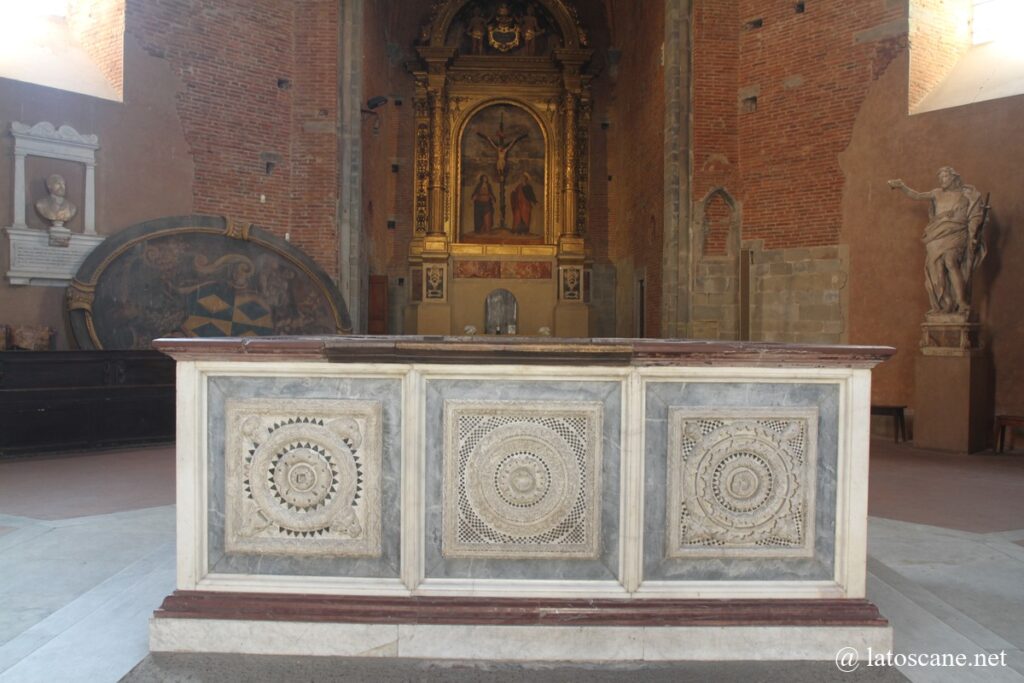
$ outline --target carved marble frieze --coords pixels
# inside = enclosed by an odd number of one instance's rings
[[[226,552],[302,556],[377,557],[381,552],[381,482],[382,436],[381,405],[375,401],[302,399],[286,400],[248,399],[228,401],[227,408],[225,547]]]
[[[594,559],[599,554],[602,404],[591,402],[560,402],[549,406],[536,402],[506,401],[447,401],[444,410],[444,470],[442,555],[449,558],[472,557],[503,559],[543,558],[572,559]]]
[[[813,556],[817,451],[817,408],[728,409],[674,408],[669,410],[667,557],[804,557]]]

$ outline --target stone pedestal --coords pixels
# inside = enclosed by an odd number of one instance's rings
[[[990,446],[994,411],[994,374],[990,356],[983,350],[974,350],[958,355],[941,355],[924,353],[917,357],[915,369],[915,400],[914,443],[916,447],[968,453],[986,449]]]
[[[589,307],[581,303],[560,303],[555,307],[554,316],[555,325],[554,332],[556,336],[568,338],[581,338],[589,336]]]

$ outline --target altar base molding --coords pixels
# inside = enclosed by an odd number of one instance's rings
[[[832,659],[841,648],[889,650],[892,629],[864,597],[870,369],[892,349],[638,340],[555,340],[548,338],[310,337],[158,341],[156,347],[178,359],[178,585],[150,623],[152,651],[560,661],[645,661],[700,659]]]

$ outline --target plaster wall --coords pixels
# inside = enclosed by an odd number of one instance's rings
[[[5,227],[13,222],[13,139],[9,133],[11,120],[31,125],[46,120],[57,126],[67,123],[83,134],[97,134],[100,142],[96,170],[96,228],[99,235],[110,235],[137,222],[162,216],[193,213],[194,163],[174,104],[177,82],[165,61],[143,52],[131,38],[125,41],[126,98],[120,103],[0,78],[0,192],[0,222]],[[49,325],[57,330],[56,349],[67,349],[69,338],[64,327],[63,288],[10,285],[5,277],[0,277],[0,322],[7,324]],[[79,214],[70,225],[75,232],[80,231],[84,176],[84,167],[66,162],[29,157],[26,161],[26,181],[30,204],[25,216],[31,225],[37,225],[33,202],[45,195],[44,177],[53,171],[65,174],[69,184],[69,197],[79,206]],[[6,235],[0,253],[0,273],[6,273],[10,266]]]
[[[915,202],[887,187],[887,179],[900,178],[916,190],[929,190],[937,186],[937,169],[952,164],[967,183],[976,186],[983,195],[991,193],[992,210],[985,237],[990,252],[975,274],[973,304],[983,325],[983,339],[992,352],[996,375],[996,412],[1024,413],[1024,321],[1019,312],[1019,298],[1024,289],[1024,272],[1012,265],[1024,259],[1024,240],[1018,235],[1024,224],[1020,139],[1024,139],[1024,97],[1011,97],[916,115],[906,114],[908,55],[904,52],[872,87],[857,118],[849,148],[840,156],[844,175],[842,240],[850,248],[850,342],[855,343],[882,343],[896,346],[900,352],[873,372],[873,402],[914,405],[914,365],[923,317],[929,305],[924,283],[924,248],[920,238],[927,221],[927,202]]]

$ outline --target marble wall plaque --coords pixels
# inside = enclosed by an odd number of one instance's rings
[[[225,551],[234,552],[312,556],[375,557],[381,554],[381,496],[380,489],[382,442],[381,404],[375,401],[300,399],[251,399],[227,401]]]
[[[814,408],[727,409],[674,407],[669,409],[667,557],[808,557],[814,555],[818,411]]]
[[[444,407],[444,471],[442,556],[449,557],[476,557],[513,559],[536,558],[563,558],[592,559],[599,556],[600,519],[602,404],[594,402],[569,402],[550,407],[531,402],[509,401],[446,401]]]

